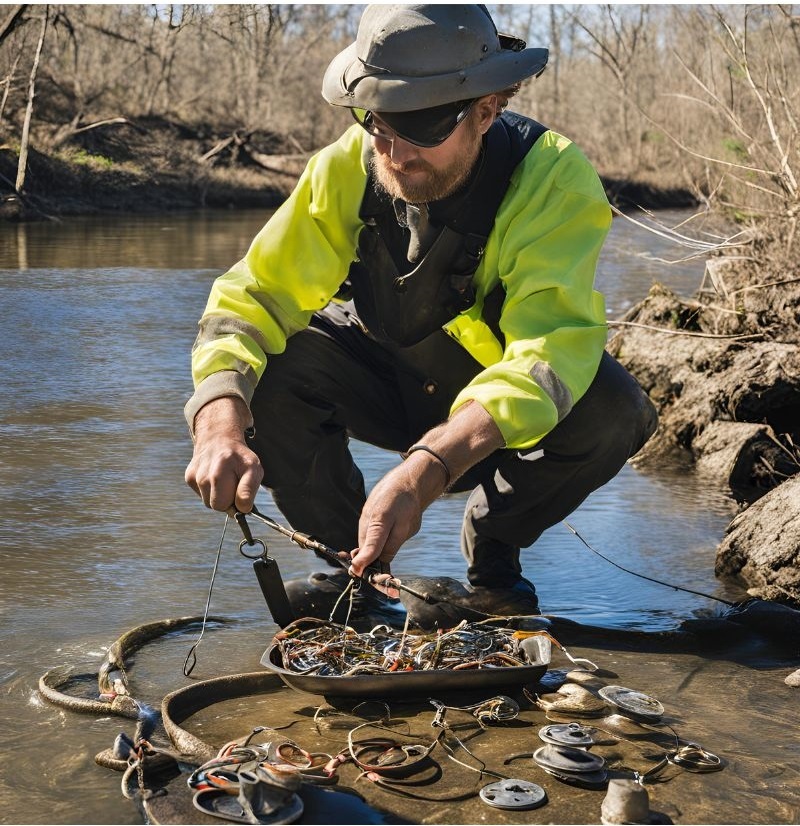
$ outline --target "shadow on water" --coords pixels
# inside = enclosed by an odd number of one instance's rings
[[[180,410],[190,394],[189,353],[213,277],[243,254],[265,216],[261,213],[227,213],[75,219],[62,224],[0,226],[0,287],[3,293],[0,434],[0,563],[3,569],[0,636],[0,688],[5,696],[0,772],[5,822],[139,823],[139,814],[119,797],[118,778],[94,767],[91,755],[109,746],[119,728],[118,720],[81,719],[41,703],[34,688],[40,674],[62,663],[92,672],[113,640],[131,626],[161,618],[198,614],[204,605],[223,517],[204,510],[182,480],[192,449]],[[628,467],[569,518],[590,543],[616,561],[641,573],[725,598],[736,597],[713,577],[714,550],[733,510],[726,496],[679,467],[644,473]],[[709,611],[709,601],[630,577],[594,556],[560,524],[522,554],[525,571],[536,583],[544,612],[589,625],[669,633],[683,620]],[[198,652],[200,678],[228,671],[254,671],[274,629],[248,562],[239,557],[233,528],[225,538],[211,611],[237,619],[236,626],[208,635]],[[397,572],[464,578],[457,538],[465,496],[441,498],[426,515],[423,528],[397,560]],[[616,221],[598,275],[598,286],[607,293],[612,316],[647,292],[654,275],[634,252],[661,244]],[[179,674],[191,638],[177,635],[146,647],[132,671],[136,692],[151,704],[186,680]],[[313,559],[281,538],[265,537],[286,578],[303,576],[316,566]],[[371,486],[399,458],[356,443],[352,449]],[[701,264],[658,274],[679,292],[692,293],[701,279]],[[273,517],[280,516],[265,494],[258,506]]]

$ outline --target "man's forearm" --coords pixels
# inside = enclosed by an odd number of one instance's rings
[[[505,446],[504,438],[496,424],[487,411],[478,402],[469,402],[458,409],[450,419],[424,434],[415,444],[424,445],[436,454],[445,464],[452,483],[472,467],[495,451]],[[416,451],[408,456],[407,462],[437,464],[438,460],[424,451]],[[429,476],[434,472],[430,469],[425,476]]]
[[[195,441],[199,441],[210,436],[226,435],[243,437],[244,431],[253,425],[252,415],[247,405],[240,398],[232,396],[226,396],[212,400],[202,407],[195,416],[193,430]]]

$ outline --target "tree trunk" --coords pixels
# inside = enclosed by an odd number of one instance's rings
[[[17,69],[20,59],[20,55],[17,55],[12,66],[7,78],[3,81],[4,85],[2,100],[0,100],[0,128],[1,130],[6,103],[10,92],[11,87],[14,82]]]
[[[18,193],[23,191],[27,167],[27,161],[30,125],[35,95],[35,85],[41,53],[48,23],[49,11],[49,6],[45,5],[41,31],[30,75],[28,99],[21,137],[17,177],[15,186]]]
[[[15,7],[7,16],[4,21],[0,25],[0,43],[13,32],[17,25],[21,22],[23,14],[28,4],[20,4]]]

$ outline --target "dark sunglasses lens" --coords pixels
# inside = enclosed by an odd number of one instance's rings
[[[440,144],[449,137],[464,117],[472,101],[460,101],[441,106],[407,112],[380,113],[381,120],[400,137],[414,144],[424,147],[432,147]]]

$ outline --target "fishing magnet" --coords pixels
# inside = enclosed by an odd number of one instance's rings
[[[547,801],[547,795],[542,787],[529,781],[514,779],[509,779],[498,782],[492,783],[482,788],[479,793],[481,800],[490,806],[503,809],[532,809],[544,805]]]
[[[620,710],[620,712],[645,721],[652,721],[660,719],[664,712],[664,707],[658,700],[641,692],[617,685],[611,685],[601,689],[597,692],[606,702]]]
[[[587,747],[593,745],[595,742],[589,729],[575,722],[565,724],[556,724],[546,726],[539,730],[539,735],[540,739],[547,743],[577,747]]]

